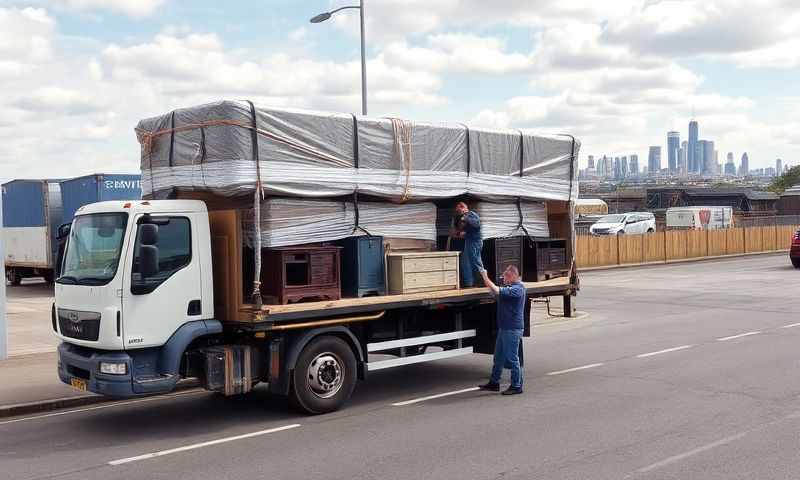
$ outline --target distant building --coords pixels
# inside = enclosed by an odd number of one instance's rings
[[[682,141],[679,156],[679,160],[680,164],[679,168],[681,176],[687,176],[688,172],[688,164],[687,160],[688,156],[688,141]]]
[[[777,202],[779,197],[775,193],[741,188],[704,188],[682,187],[658,187],[646,189],[646,209],[655,212],[662,211],[671,207],[694,206],[729,206],[733,208],[735,214],[748,216],[771,215],[776,213]]]
[[[734,161],[733,152],[728,152],[727,156],[727,160],[724,169],[724,174],[727,176],[736,176],[736,167]]]
[[[742,176],[746,176],[750,173],[749,166],[749,158],[746,152],[745,151],[742,155],[739,170],[739,175]]]
[[[648,172],[650,172],[650,175],[655,175],[659,173],[661,169],[661,146],[649,146],[648,163]]]
[[[671,174],[677,172],[678,168],[680,141],[680,133],[676,131],[671,131],[667,133],[667,146],[668,168]]]
[[[619,157],[614,157],[614,179],[619,181],[623,179],[621,161]]]
[[[782,165],[782,161],[779,157],[777,160],[776,158],[775,166],[776,174],[778,175],[782,174],[783,170]]]
[[[629,176],[628,165],[628,160],[627,156],[623,156],[622,158],[621,156],[621,168],[622,178],[626,178]]]
[[[699,151],[698,168],[698,173],[709,174],[713,174],[715,169],[714,158],[714,145],[713,141],[705,140],[701,140],[698,142],[699,146],[698,151]]]
[[[776,171],[774,167],[769,167],[764,170],[764,176],[771,177],[775,177],[776,175]]]
[[[593,155],[588,155],[588,168],[590,169],[594,169],[595,167],[595,160]]]
[[[630,154],[629,166],[629,170],[631,175],[635,177],[639,177],[639,170],[638,155],[636,154],[632,154],[631,156]]]
[[[698,167],[699,147],[698,143],[699,129],[698,122],[692,119],[689,123],[689,131],[688,146],[687,159],[689,172],[699,172],[703,170]]]

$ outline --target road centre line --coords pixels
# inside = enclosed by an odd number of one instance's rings
[[[419,398],[400,402],[390,404],[397,407],[409,405],[429,400],[450,396],[468,392],[475,391],[479,390],[479,387],[472,387],[455,391],[447,392],[443,393]]]
[[[115,407],[155,401],[209,392],[199,389],[179,393],[155,396],[140,399],[124,401],[114,402],[96,406],[57,412],[9,420],[4,421],[0,421],[0,426],[10,424],[26,421],[66,415]]]
[[[748,332],[731,336],[719,338],[715,339],[718,341],[726,341],[740,338],[755,335],[762,333],[761,331],[750,331],[752,332]]]
[[[800,326],[800,323],[795,323],[791,324],[785,325],[780,328],[782,328],[786,329],[787,328],[791,328]]]
[[[280,427],[264,430],[244,434],[185,446],[161,451],[153,452],[137,456],[110,461],[107,464],[115,466],[162,456],[201,448],[259,436],[278,432],[296,428],[302,426],[299,424],[291,424]]]
[[[593,363],[595,364],[590,364],[563,370],[555,371],[546,373],[547,376],[559,375],[587,369],[599,367],[604,365],[604,363]]]
[[[698,454],[733,442],[740,439],[748,433],[744,432],[730,436],[694,449],[665,459],[645,467],[638,470],[638,473],[646,473]]]
[[[694,345],[683,345],[681,346],[675,347],[661,350],[637,355],[636,358],[645,358],[657,355],[678,351],[687,349],[692,347]]]

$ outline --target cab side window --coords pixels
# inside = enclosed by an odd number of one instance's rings
[[[141,250],[141,227],[137,233],[133,262],[131,289],[133,294],[144,294],[152,292],[168,279],[175,273],[188,265],[191,261],[192,256],[191,245],[191,227],[189,219],[184,217],[158,217],[158,230],[156,246],[158,253],[157,271],[146,277],[142,275],[140,254]]]

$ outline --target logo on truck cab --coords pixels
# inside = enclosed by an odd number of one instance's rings
[[[105,180],[104,183],[106,189],[141,189],[141,180]]]
[[[128,340],[128,344],[136,344],[143,343],[144,341],[143,337],[133,337],[135,338],[131,338]]]

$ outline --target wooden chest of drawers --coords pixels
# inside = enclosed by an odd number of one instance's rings
[[[490,279],[499,285],[502,285],[502,274],[509,265],[515,265],[524,278],[523,255],[523,242],[528,240],[523,237],[509,237],[507,238],[496,238],[484,240],[482,254],[482,259]]]
[[[342,256],[342,291],[346,297],[360,297],[370,295],[385,295],[384,238],[380,236],[361,236],[344,239],[338,243],[343,247]]]
[[[525,242],[523,250],[524,268],[523,281],[542,281],[560,277],[567,276],[570,268],[567,257],[567,240],[554,238],[552,239],[536,239],[531,246],[530,242]]]
[[[340,247],[285,247],[266,250],[264,269],[265,282],[262,286],[263,295],[276,299],[278,304],[284,304],[306,300],[337,300],[341,298],[340,275]]]
[[[388,258],[388,266],[389,294],[400,294],[459,289],[459,252],[414,252],[412,253],[389,253]]]

